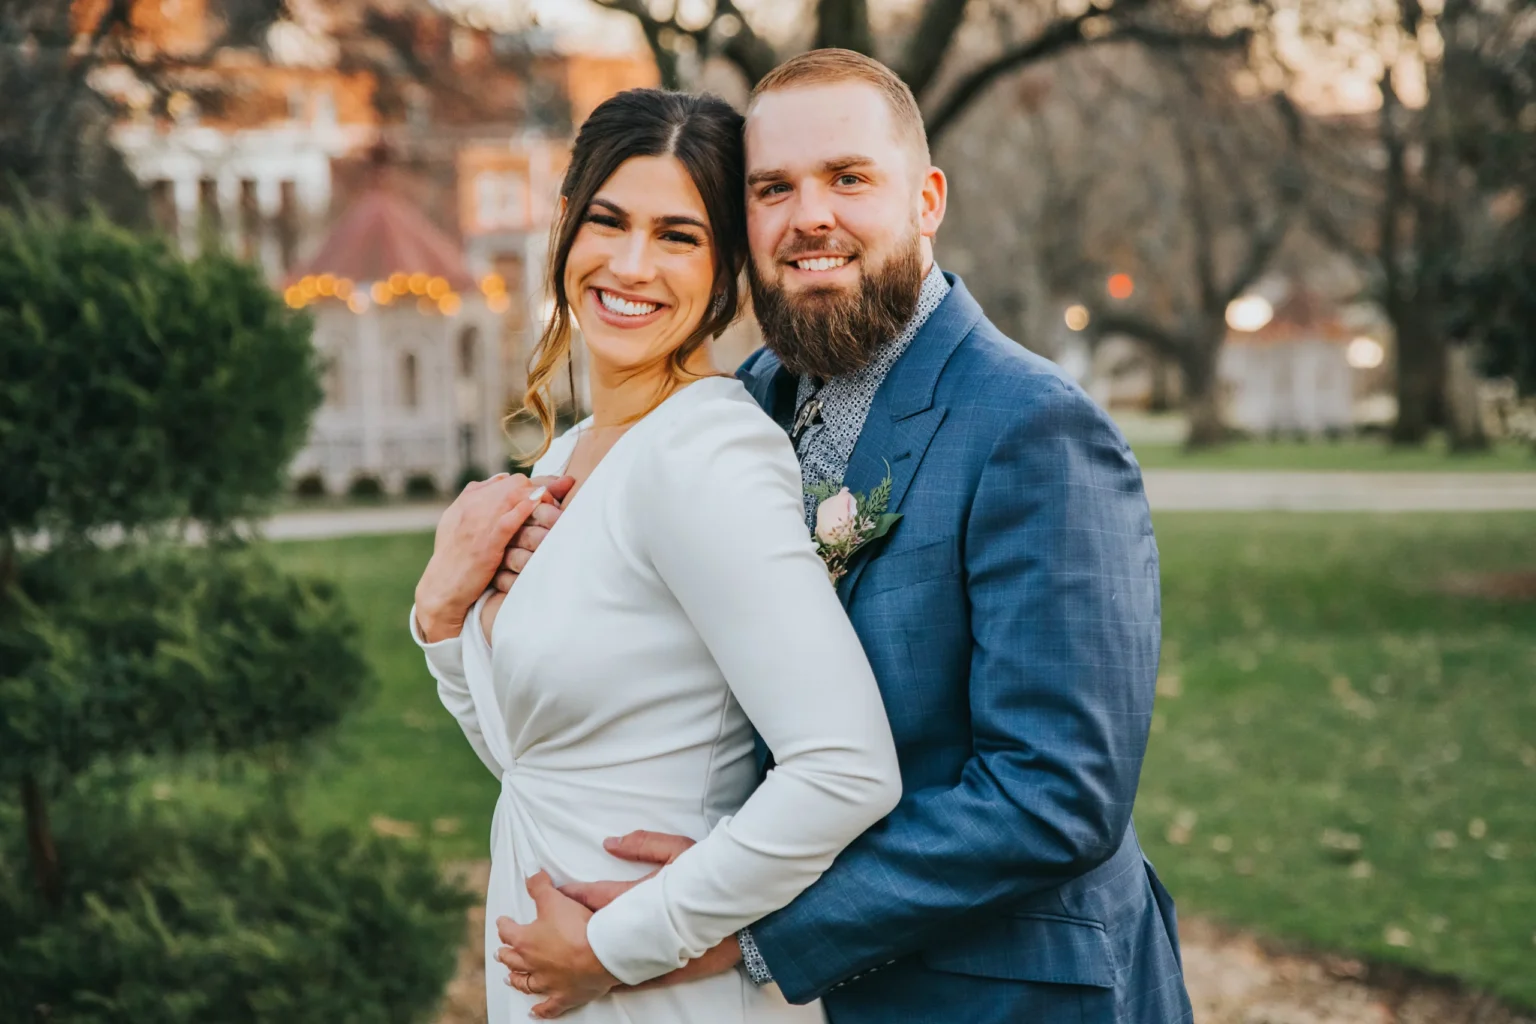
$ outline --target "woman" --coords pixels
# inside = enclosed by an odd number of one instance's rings
[[[588,1003],[572,1016],[584,1022],[710,1024],[821,1021],[820,1008],[788,1006],[772,989],[756,990],[739,970],[641,991],[630,987],[676,969],[792,899],[818,878],[841,849],[895,806],[900,792],[893,741],[871,670],[803,523],[799,468],[787,438],[734,380],[714,371],[705,343],[734,320],[746,248],[740,116],[720,100],[638,89],[606,101],[580,129],[564,184],[549,273],[557,314],[540,341],[526,402],[543,422],[547,439],[534,476],[575,478],[559,518],[506,595],[484,595],[511,535],[550,494],[520,477],[502,477],[467,489],[445,515],[411,616],[443,698],[502,787],[494,823],[486,940],[489,1014],[494,1024],[553,1012],[526,977],[514,991],[494,956],[499,915],[527,925],[539,915],[524,879],[544,871],[554,883],[639,876],[643,871],[604,852],[603,839],[646,828],[697,837],[698,845],[594,915],[571,902],[596,964]],[[549,385],[569,355],[572,311],[589,350],[592,417],[553,443]],[[778,766],[759,787],[752,732],[755,725]]]

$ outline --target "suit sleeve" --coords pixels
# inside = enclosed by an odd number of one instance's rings
[[[997,437],[982,467],[962,540],[972,636],[969,689],[973,752],[955,785],[910,792],[889,817],[850,846],[823,877],[794,902],[752,926],[753,937],[782,991],[793,1002],[806,1002],[860,973],[883,966],[943,938],[974,912],[993,911],[1088,872],[1114,854],[1128,826],[1150,722],[1160,638],[1157,554],[1138,467],[1109,419],[1085,396],[1052,379],[1041,393],[1024,396],[1022,413]]]

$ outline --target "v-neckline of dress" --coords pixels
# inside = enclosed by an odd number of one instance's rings
[[[679,387],[633,424],[629,430],[619,437],[604,455],[593,467],[578,489],[578,496],[583,496],[606,466],[611,463],[615,455],[638,430],[651,421],[677,398],[702,382],[716,378],[705,377]],[[561,516],[549,530],[540,546],[540,551],[534,553],[519,575],[516,585],[526,582],[530,570],[536,563],[543,564],[540,554],[560,529],[576,503],[573,498],[569,505],[561,509]],[[495,648],[494,640],[500,620],[512,596],[510,592],[497,609],[488,633],[482,629],[483,639],[491,649]],[[577,439],[572,445],[562,469],[568,468],[580,438],[578,433]]]

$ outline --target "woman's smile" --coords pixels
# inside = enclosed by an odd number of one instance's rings
[[[667,304],[616,290],[600,287],[591,287],[588,291],[593,313],[605,324],[623,329],[636,329],[649,326],[657,322],[669,308]]]

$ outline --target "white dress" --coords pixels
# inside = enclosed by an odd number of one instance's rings
[[[889,726],[869,664],[810,540],[803,518],[799,468],[787,438],[733,379],[707,378],[681,389],[623,435],[589,477],[512,588],[485,642],[477,603],[460,637],[423,646],[441,697],[501,786],[492,829],[492,871],[486,914],[487,998],[490,1024],[524,1021],[537,1000],[505,985],[506,969],[495,960],[497,916],[529,923],[536,913],[522,880],[544,868],[559,886],[573,880],[634,879],[651,870],[607,855],[601,840],[645,828],[699,839],[684,856],[592,917],[588,942],[611,974],[631,985],[666,973],[788,902],[816,880],[840,850],[894,807],[901,788]],[[824,1020],[819,1006],[789,1006],[772,986],[758,990],[739,969],[708,978],[643,992],[618,992],[563,1018],[585,1024],[802,1024]],[[574,430],[556,442],[534,475],[560,473],[576,443]],[[753,751],[755,725],[778,764],[759,787]]]

